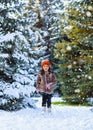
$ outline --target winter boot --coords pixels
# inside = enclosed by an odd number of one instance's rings
[[[43,107],[42,110],[42,114],[46,112],[46,107]]]
[[[48,113],[51,113],[51,108],[52,107],[48,108]]]

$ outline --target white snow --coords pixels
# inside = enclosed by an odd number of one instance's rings
[[[57,105],[57,106],[52,104],[52,113],[50,114],[47,112],[43,114],[41,114],[41,97],[33,99],[36,100],[36,107],[35,109],[29,108],[23,109],[19,111],[15,112],[8,112],[0,110],[0,130],[93,130],[93,112],[91,111],[92,107],[78,106],[74,107],[72,106],[65,106]],[[60,98],[54,97],[53,96],[52,101],[57,100]]]

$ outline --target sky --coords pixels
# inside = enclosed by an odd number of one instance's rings
[[[70,106],[54,105],[52,103],[52,111],[53,112],[49,113],[47,111],[43,114],[42,115],[41,101],[41,97],[35,98],[34,96],[33,100],[35,101],[35,108],[28,108],[24,109],[14,112],[8,112],[1,110],[0,111],[0,130],[93,130],[93,116],[92,107],[78,106],[72,107],[74,106]],[[52,102],[56,101],[60,101],[61,99],[57,97],[53,97],[52,100]]]

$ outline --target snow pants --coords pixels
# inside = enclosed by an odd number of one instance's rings
[[[51,108],[51,102],[52,94],[50,94],[42,93],[42,106],[45,107],[47,106],[47,108]]]

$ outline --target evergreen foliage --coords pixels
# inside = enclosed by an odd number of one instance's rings
[[[54,44],[57,39],[59,39],[59,30],[60,26],[58,24],[59,18],[57,10],[62,10],[63,6],[62,2],[59,0],[53,1],[45,0],[47,1],[42,0],[38,0],[36,1],[32,0],[28,0],[28,2],[21,0],[1,0],[0,3],[0,108],[5,110],[17,110],[23,108],[21,107],[35,106],[31,104],[34,102],[30,100],[30,101],[26,98],[31,96],[35,90],[35,82],[38,71],[41,66],[40,64],[42,59],[49,58],[52,62],[53,56],[53,50]]]
[[[65,15],[60,18],[65,20],[59,22],[61,26],[61,33],[66,35],[70,40],[69,41],[64,39],[62,42],[58,42],[55,46],[55,57],[60,60],[59,64],[58,65],[59,69],[58,71],[59,81],[61,84],[61,88],[64,98],[67,102],[79,103],[83,103],[86,102],[88,97],[93,97],[93,16],[93,9],[92,4],[93,6],[93,1],[87,2],[87,0],[83,0],[79,1],[74,1],[66,5],[66,12],[63,14]]]
[[[23,102],[23,101],[19,99],[23,99],[27,97],[25,96],[30,96],[34,89],[34,81],[35,77],[36,76],[32,75],[34,66],[31,65],[33,60],[34,63],[33,57],[31,60],[31,58],[28,54],[28,53],[30,50],[30,45],[26,38],[24,34],[23,34],[26,22],[26,20],[24,20],[24,14],[26,6],[21,0],[17,1],[10,0],[12,1],[2,1],[0,4],[0,20],[1,18],[0,25],[0,67],[0,108],[11,110],[15,108],[15,110],[18,109],[19,104],[14,106],[14,104],[15,100],[19,102],[19,100],[21,105]]]

